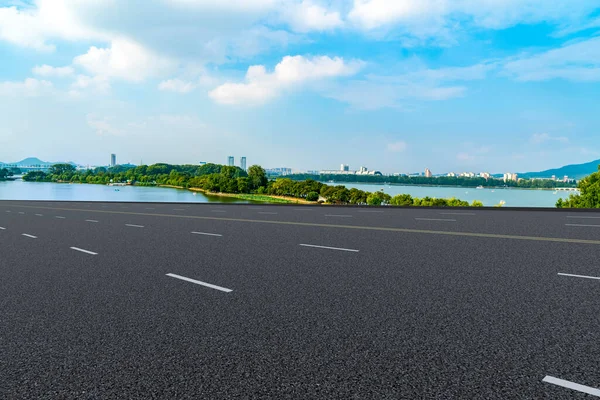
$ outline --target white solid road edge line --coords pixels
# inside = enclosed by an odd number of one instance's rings
[[[467,213],[449,212],[440,212],[440,215],[466,215],[473,216],[478,215],[475,213]]]
[[[98,255],[98,253],[97,253],[83,249],[75,247],[70,247],[70,249],[74,250],[88,254],[93,255]]]
[[[415,218],[415,220],[424,221],[441,221],[452,222],[456,222],[456,220],[454,219],[445,219],[427,218]]]
[[[600,280],[600,277],[596,277],[580,275],[570,274],[562,273],[558,273],[558,275],[563,276],[573,277],[591,279]]]
[[[353,252],[359,252],[359,250],[352,249],[340,248],[324,246],[315,245],[305,244],[301,244],[299,245],[305,247],[318,248],[325,249],[342,251]]]
[[[27,238],[37,239],[37,237],[32,235],[23,233],[22,236],[29,237]]]
[[[600,219],[600,216],[567,216],[567,218],[573,218],[590,219]]]
[[[144,228],[144,226],[140,225],[129,224],[125,224],[125,226],[132,227],[140,228]]]
[[[565,224],[565,226],[578,227],[600,227],[600,225],[584,224]]]
[[[200,285],[210,288],[228,293],[232,292],[233,290],[215,285],[200,281],[192,279],[178,275],[170,273],[167,274],[167,276]]]
[[[209,233],[199,232],[191,232],[192,234],[201,235],[214,236],[218,237],[222,237],[224,235],[218,234]]]
[[[597,389],[579,384],[568,381],[550,376],[546,376],[542,381],[544,382],[553,384],[559,386],[577,391],[595,396],[600,398],[600,389]]]

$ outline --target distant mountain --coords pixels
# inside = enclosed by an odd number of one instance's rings
[[[598,167],[600,164],[600,160],[595,160],[587,163],[567,165],[559,168],[536,172],[532,172],[518,173],[519,177],[528,178],[550,178],[553,174],[558,178],[563,178],[566,174],[569,178],[580,179],[593,173],[598,171]]]
[[[71,161],[67,162],[49,162],[41,160],[36,157],[29,157],[25,159],[18,162],[14,162],[4,163],[0,162],[0,165],[9,164],[11,165],[15,163],[17,167],[25,167],[29,166],[38,165],[46,167],[56,164],[70,164],[77,167],[77,164]]]
[[[25,166],[38,165],[49,166],[53,164],[48,162],[43,161],[38,158],[34,157],[30,157],[15,163],[18,167]]]

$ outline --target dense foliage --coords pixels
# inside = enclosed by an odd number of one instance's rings
[[[504,182],[503,179],[474,177],[452,177],[446,176],[429,178],[422,176],[388,176],[366,175],[324,175],[294,174],[287,177],[294,180],[303,180],[310,179],[322,181],[348,182],[363,183],[383,183],[413,185],[449,186],[472,187],[482,186],[485,187],[510,187],[521,188],[550,189],[560,187],[575,187],[574,183],[550,180],[530,179],[522,179],[517,182],[513,181]]]
[[[70,164],[56,164],[46,173],[37,171],[26,174],[23,179],[27,181],[48,182],[93,183],[99,184],[124,183],[139,185],[168,185],[186,188],[196,188],[215,193],[250,194],[292,197],[312,201],[321,201],[333,204],[368,205],[425,206],[484,206],[479,202],[470,203],[456,199],[414,198],[409,195],[399,195],[392,197],[382,191],[368,192],[353,188],[349,189],[342,185],[332,186],[310,179],[302,181],[285,178],[269,181],[264,169],[257,165],[251,166],[247,172],[239,168],[214,164],[207,164],[203,166],[158,164],[147,166],[143,165],[129,168],[121,166],[110,168],[97,168],[93,170],[78,171]]]
[[[10,170],[5,168],[1,168],[3,169],[0,169],[0,180],[5,180],[10,177],[13,176],[13,172]]]
[[[580,194],[571,194],[567,200],[559,199],[555,205],[559,208],[600,208],[600,165],[598,168],[598,172],[593,173],[579,181],[578,186]]]

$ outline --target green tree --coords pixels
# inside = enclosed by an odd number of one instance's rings
[[[253,165],[248,168],[248,177],[250,181],[252,189],[258,190],[261,187],[266,187],[268,182],[265,170],[261,166],[257,165]]]
[[[1,168],[3,169],[0,169],[0,180],[4,180],[9,177],[14,175],[13,174],[12,171],[5,168]]]
[[[315,192],[309,192],[306,196],[306,200],[309,201],[317,201],[319,198],[319,193]]]
[[[24,175],[23,178],[24,181],[33,182],[39,182],[48,181],[49,179],[49,175],[42,171],[31,171]]]
[[[391,196],[381,191],[376,191],[378,192],[370,193],[367,197],[367,203],[368,205],[372,205],[379,206],[383,204],[389,204],[391,200]]]
[[[70,176],[70,174],[73,174],[76,170],[75,166],[74,166],[70,164],[55,164],[50,167],[49,173],[52,175],[65,176]]]
[[[570,194],[568,199],[565,200],[559,199],[555,205],[560,208],[600,208],[600,165],[597,171],[579,181],[578,188],[581,194]]]
[[[413,199],[411,195],[407,194],[400,194],[393,197],[390,202],[391,205],[400,206],[409,206],[413,205]]]

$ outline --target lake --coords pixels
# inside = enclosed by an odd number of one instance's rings
[[[157,187],[127,186],[116,187],[104,185],[33,182],[25,182],[21,180],[0,182],[0,200],[48,200],[71,201],[140,202],[159,202],[220,203],[237,203],[248,204],[248,201],[216,196],[207,196],[201,193],[180,189]]]
[[[238,203],[247,204],[251,202],[226,197],[210,196],[181,189],[133,186],[113,187],[104,185],[41,183],[17,180],[13,181],[0,182],[0,200],[48,200],[71,201],[102,201],[169,202],[210,203]],[[428,197],[447,198],[454,197],[471,202],[478,199],[486,206],[493,206],[504,200],[507,207],[554,207],[558,197],[568,198],[568,192],[559,192],[555,194],[549,190],[499,189],[484,189],[449,187],[426,187],[418,186],[344,183],[346,187],[359,189],[372,192],[383,188],[386,193],[393,196],[397,194],[409,194],[414,197]],[[333,186],[337,183],[327,183]]]

